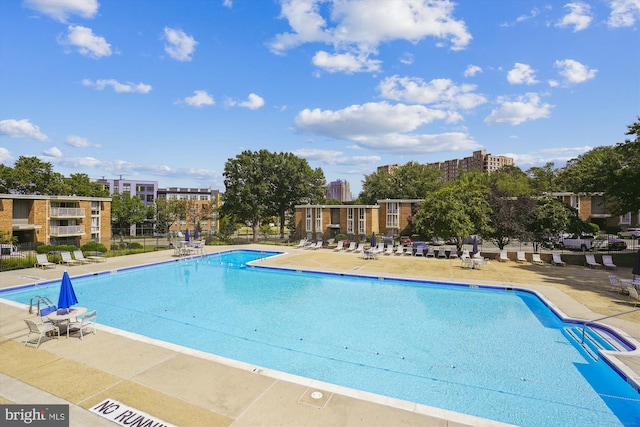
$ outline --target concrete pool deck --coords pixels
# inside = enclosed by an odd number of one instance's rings
[[[87,410],[108,397],[176,426],[425,426],[497,426],[501,423],[387,398],[224,359],[212,355],[159,342],[99,325],[97,335],[87,335],[84,340],[63,337],[44,341],[38,349],[22,346],[28,330],[23,319],[31,317],[25,309],[12,304],[0,303],[0,403],[70,404],[70,426],[113,426],[111,422]],[[382,255],[376,260],[364,260],[356,254],[340,253],[325,249],[312,251],[290,247],[247,245],[230,247],[207,246],[207,253],[231,249],[284,250],[286,254],[262,260],[258,264],[285,268],[387,277],[397,277],[526,288],[536,291],[569,317],[591,320],[633,309],[627,296],[608,290],[610,272],[574,266],[558,267],[493,261],[479,270],[462,269],[459,261],[404,256]],[[66,268],[71,277],[175,259],[171,250],[110,258],[107,262],[43,270],[34,268],[0,273],[0,288],[58,279]],[[640,341],[640,311],[601,321]],[[640,383],[640,352],[618,356],[626,373]],[[630,268],[612,272],[620,278],[631,278]]]

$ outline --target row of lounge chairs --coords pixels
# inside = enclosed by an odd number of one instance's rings
[[[613,263],[612,256],[608,255],[602,255],[602,263],[598,263],[595,259],[595,255],[589,254],[585,254],[585,266],[592,268],[616,269],[618,267]],[[552,256],[551,265],[564,266],[567,264],[561,259],[561,255],[554,253]],[[541,265],[546,264],[541,258],[539,253],[531,253],[531,263]],[[530,262],[527,259],[524,251],[517,251],[516,262],[523,263]],[[500,262],[509,261],[506,250],[501,250],[498,259]]]
[[[60,252],[59,254],[61,258],[60,264],[73,265],[85,264],[91,262],[105,262],[106,258],[99,256],[91,256],[85,257],[81,250],[77,250],[73,252],[73,258],[71,252],[67,251]],[[56,264],[48,260],[47,254],[36,254],[36,267],[44,269],[51,268],[55,268]]]

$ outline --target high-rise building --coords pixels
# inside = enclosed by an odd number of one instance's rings
[[[353,200],[349,184],[346,180],[337,180],[329,183],[327,191],[327,199],[333,199],[338,200],[342,202],[348,202]]]
[[[484,149],[473,152],[472,156],[459,159],[448,160],[443,162],[428,163],[438,168],[444,173],[446,181],[455,180],[461,171],[469,172],[473,171],[477,171],[489,174],[505,166],[514,166],[514,159],[506,156],[496,156],[489,154],[488,155]]]

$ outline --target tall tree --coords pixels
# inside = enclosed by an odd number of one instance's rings
[[[63,175],[53,171],[51,163],[42,161],[36,157],[30,157],[20,156],[16,161],[13,168],[6,169],[6,167],[2,169],[2,179],[5,192],[14,192],[18,194],[29,194],[56,195],[65,194],[64,189]]]
[[[115,234],[119,234],[122,236],[130,234],[130,227],[135,224],[139,224],[145,219],[147,211],[141,199],[137,196],[131,197],[129,193],[116,193],[112,195],[111,216],[112,229]]]
[[[452,238],[455,242],[458,252],[462,249],[464,239],[471,234],[487,235],[491,232],[490,221],[491,208],[487,200],[488,190],[480,174],[471,173],[463,175],[457,180],[449,182],[439,189],[428,194],[415,217],[414,225],[416,230],[424,234],[446,238]]]
[[[390,198],[391,199],[423,199],[428,193],[437,189],[443,184],[443,173],[434,166],[421,164],[416,162],[409,162],[404,165],[399,166],[388,173],[384,171],[378,171],[366,176],[363,182],[363,188],[358,198],[361,201],[366,204],[374,204],[379,200]]]
[[[634,137],[616,145],[598,147],[568,162],[565,170],[561,173],[561,177],[568,189],[576,193],[594,194],[602,192],[607,203],[607,207],[615,213],[622,214],[627,212],[640,210],[640,163],[640,117],[636,122],[628,127],[626,134]]]
[[[555,191],[562,190],[559,187],[558,177],[561,171],[555,168],[553,162],[549,162],[541,167],[533,167],[527,170],[527,175],[529,176],[532,189],[534,190],[535,194],[549,193]]]
[[[531,184],[531,179],[519,168],[515,166],[507,165],[488,175],[488,184],[492,189],[492,191],[498,193],[502,196],[507,197],[515,197],[535,194]]]
[[[528,196],[512,197],[505,192],[501,192],[497,188],[493,187],[489,196],[488,201],[491,208],[491,212],[490,217],[492,230],[486,237],[491,238],[496,245],[501,250],[515,238],[523,238],[526,234],[530,225],[534,218],[534,210],[536,205],[536,201]]]
[[[92,181],[87,174],[81,173],[74,174],[71,174],[69,178],[64,178],[63,182],[64,186],[63,195],[74,195],[90,197],[109,197],[109,191],[102,185]]]

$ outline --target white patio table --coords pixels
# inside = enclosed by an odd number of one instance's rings
[[[60,309],[46,316],[46,319],[50,320],[54,324],[66,322],[67,330],[67,338],[69,338],[69,327],[72,318],[77,320],[77,317],[82,315],[87,312],[87,308],[83,307],[72,307],[66,313],[66,309]]]

